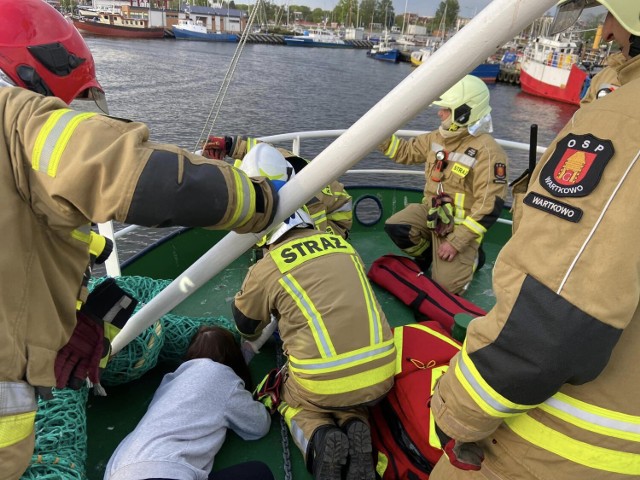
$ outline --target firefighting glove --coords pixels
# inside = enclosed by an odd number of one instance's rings
[[[106,368],[111,352],[111,344],[116,335],[119,333],[133,313],[138,303],[138,301],[118,286],[116,282],[113,278],[108,278],[95,287],[89,296],[81,311],[97,321],[102,321],[104,333],[103,344],[103,354],[100,361],[100,369]]]
[[[280,391],[283,377],[282,370],[272,369],[263,379],[254,390],[253,395],[254,400],[256,400],[264,404],[271,414],[275,413],[280,403]]]
[[[79,310],[76,314],[76,326],[68,342],[58,353],[54,365],[54,371],[56,379],[56,388],[62,388],[69,387],[73,389],[79,389],[84,383],[87,378],[93,383],[99,383],[99,366],[100,360],[103,355],[103,322],[94,320]]]
[[[233,151],[234,142],[234,138],[230,136],[209,136],[203,148],[202,155],[211,159],[222,160]]]
[[[255,177],[250,179],[255,189],[255,213],[247,222],[231,230],[241,234],[250,232],[257,233],[266,229],[272,222],[277,210],[278,202],[278,193],[271,181],[264,177]]]
[[[452,465],[459,469],[471,471],[472,470],[480,470],[482,461],[484,460],[484,454],[480,446],[472,442],[460,442],[451,438],[447,435],[435,424],[435,430],[442,446],[444,453],[447,457]]]

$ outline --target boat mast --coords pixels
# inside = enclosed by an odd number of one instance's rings
[[[338,178],[409,121],[415,117],[463,76],[495,51],[495,46],[503,43],[517,34],[538,17],[556,4],[556,0],[494,0],[464,28],[458,32],[332,143],[279,191],[279,204],[272,225],[278,225],[325,186]],[[260,240],[266,232],[241,234],[230,232],[135,314],[130,319],[113,341],[113,355],[118,352],[143,331],[197,290]]]

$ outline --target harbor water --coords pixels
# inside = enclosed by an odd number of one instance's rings
[[[392,64],[371,59],[360,49],[299,48],[275,45],[246,44],[218,112],[219,94],[238,44],[182,41],[169,39],[157,40],[120,39],[86,36],[86,40],[94,56],[99,81],[106,91],[111,115],[145,123],[150,127],[151,140],[176,144],[193,151],[203,131],[208,133],[217,110],[217,117],[212,132],[217,135],[242,135],[263,136],[297,131],[347,129],[414,70],[409,63]],[[505,84],[489,85],[495,138],[528,143],[531,122],[538,124],[538,145],[547,146],[575,112],[576,107],[542,99],[522,93],[519,87]],[[405,125],[404,130],[432,130],[439,125],[435,107],[429,107]],[[120,248],[121,259],[153,240],[159,232],[149,231],[138,233]],[[374,152],[359,162],[356,168],[408,168],[396,165],[378,153]],[[509,151],[510,168],[509,179],[513,180],[527,167],[528,153]],[[312,159],[332,140],[309,140],[302,144],[301,156]],[[414,180],[418,188],[422,186],[419,177]],[[348,186],[350,178],[342,178]]]

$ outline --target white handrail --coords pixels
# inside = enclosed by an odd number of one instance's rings
[[[279,195],[280,200],[273,224],[280,223],[324,186],[336,179],[359,161],[386,138],[417,115],[452,85],[495,50],[495,46],[514,36],[555,4],[557,0],[494,0],[411,74],[325,149],[306,167],[281,189]],[[113,352],[115,354],[148,327],[211,279],[261,239],[265,232],[242,235],[230,232],[132,317],[113,341]]]
[[[259,140],[271,143],[280,143],[291,142],[292,146],[291,151],[297,155],[300,155],[303,140],[327,138],[337,138],[347,130],[341,129],[339,130],[324,130],[292,132],[274,135],[258,137]],[[411,176],[424,175],[423,170],[413,170],[403,167],[395,169],[350,169],[344,174],[359,175],[375,174],[388,175],[404,175]],[[99,229],[101,234],[108,236],[116,245],[117,240],[146,227],[131,225],[116,231],[111,227],[105,228],[107,224],[100,224]],[[121,276],[120,261],[117,251],[115,248],[106,265],[106,275],[113,277]],[[497,143],[506,149],[529,152],[530,145],[526,143],[496,139]],[[430,132],[423,130],[399,130],[394,133],[402,137],[411,137]],[[540,155],[546,151],[545,146],[538,146],[536,150]]]

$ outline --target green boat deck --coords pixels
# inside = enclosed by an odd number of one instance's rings
[[[123,385],[107,388],[108,397],[90,396],[87,407],[88,454],[87,465],[87,477],[92,480],[102,479],[107,462],[116,446],[134,427],[145,412],[155,390],[165,373],[174,369],[175,365],[160,364],[141,378]],[[384,219],[410,203],[420,202],[422,195],[421,191],[390,188],[347,187],[354,200],[354,225],[350,239],[368,268],[375,259],[387,253],[401,254],[399,250],[392,244],[383,230]],[[124,266],[122,275],[138,275],[161,279],[173,279],[187,268],[215,243],[224,233],[198,229],[185,229],[148,249]],[[221,316],[231,319],[230,302],[240,287],[248,268],[254,261],[254,252],[247,252],[171,312],[190,317]],[[280,416],[273,415],[270,433],[259,441],[245,442],[229,430],[224,447],[215,459],[214,470],[251,460],[262,460],[270,466],[276,479],[285,479],[284,467],[287,454],[283,453]],[[487,256],[486,264],[475,276],[465,297],[485,309],[491,308],[495,302],[491,287],[491,273],[498,251],[510,235],[511,227],[507,224],[498,223],[490,230],[483,245]],[[387,292],[374,285],[374,289],[390,324],[395,326],[415,322],[412,311]],[[255,382],[276,365],[276,341],[269,341],[250,365]],[[302,456],[287,433],[289,456],[294,479],[311,479],[303,464]]]

